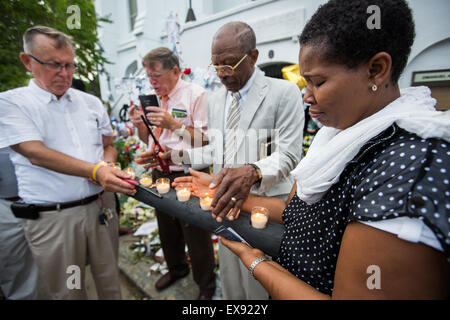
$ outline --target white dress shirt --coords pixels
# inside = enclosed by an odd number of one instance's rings
[[[78,159],[93,163],[99,162],[103,157],[103,150],[102,135],[111,136],[112,132],[109,118],[103,105],[97,97],[72,88],[68,89],[66,93],[59,99],[54,95],[37,86],[32,78],[27,86],[0,93],[0,109],[2,113],[0,120],[0,148],[6,147],[28,141],[42,141],[46,147]],[[34,165],[26,158],[16,152],[12,152],[11,156],[18,182],[19,195],[26,203],[50,203],[74,201],[99,193],[103,189],[91,183],[85,178],[63,174]]]
[[[256,71],[256,67],[252,75],[244,86],[244,87],[239,90],[240,95],[241,97],[239,101],[239,107],[242,112],[242,109],[245,104],[247,97],[249,91],[252,85],[255,78]],[[224,116],[224,123],[223,132],[226,132],[227,119],[228,111],[231,105],[232,101],[232,93],[231,91],[227,91]]]

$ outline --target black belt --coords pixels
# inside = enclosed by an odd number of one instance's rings
[[[13,197],[9,198],[7,198],[3,199],[11,202],[13,202],[18,201],[22,198],[18,197]]]
[[[36,206],[40,212],[43,211],[50,211],[67,209],[69,208],[88,204],[98,199],[103,192],[103,191],[99,193],[89,197],[79,200],[62,203],[58,203],[54,205],[46,205],[36,204]]]

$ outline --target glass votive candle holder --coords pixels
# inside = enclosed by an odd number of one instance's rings
[[[200,198],[200,205],[201,209],[207,211],[211,210],[211,204],[213,199],[213,195],[211,193],[205,192],[207,193],[202,194]]]
[[[114,168],[116,168],[120,170],[121,170],[121,165],[118,161],[117,163],[111,163],[110,166]]]
[[[153,180],[152,182],[152,177],[147,174],[143,174],[143,176],[142,174],[139,181],[140,185],[141,185],[145,187],[149,187],[152,184]]]
[[[183,185],[178,185],[176,188],[176,193],[178,201],[183,202],[185,202],[189,200],[191,195],[191,191],[189,186]]]
[[[126,173],[131,176],[131,179],[134,179],[136,174],[135,175],[135,171],[131,168],[129,167],[125,169],[125,173]]]
[[[251,224],[253,228],[260,229],[264,229],[266,226],[268,221],[269,215],[269,210],[266,208],[257,206],[252,208],[251,213]]]
[[[160,194],[164,194],[169,192],[170,190],[170,179],[166,178],[159,178],[158,180],[157,178],[156,185],[157,190]]]

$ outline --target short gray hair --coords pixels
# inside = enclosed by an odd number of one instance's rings
[[[55,47],[58,49],[68,46],[73,48],[71,40],[69,36],[58,30],[54,29],[50,27],[42,26],[35,26],[28,28],[25,32],[23,36],[23,48],[25,53],[32,53],[34,46],[34,39],[37,34],[42,34],[55,40]]]
[[[143,57],[142,63],[144,67],[152,67],[155,62],[160,62],[164,70],[169,70],[176,66],[180,69],[179,60],[176,54],[169,49],[164,47],[160,47],[152,50]]]

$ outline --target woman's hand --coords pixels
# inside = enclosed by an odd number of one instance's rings
[[[203,194],[207,192],[214,196],[214,191],[209,189],[209,186],[214,177],[206,173],[197,171],[191,168],[189,170],[191,176],[187,176],[181,177],[174,179],[173,184],[172,182],[172,187],[176,188],[175,187],[181,184],[186,185],[191,187],[192,194],[197,197],[199,197]]]
[[[246,267],[248,269],[253,262],[257,259],[265,256],[261,250],[252,248],[245,244],[241,242],[233,241],[228,240],[220,236],[218,237],[224,246],[225,246],[238,256]]]

